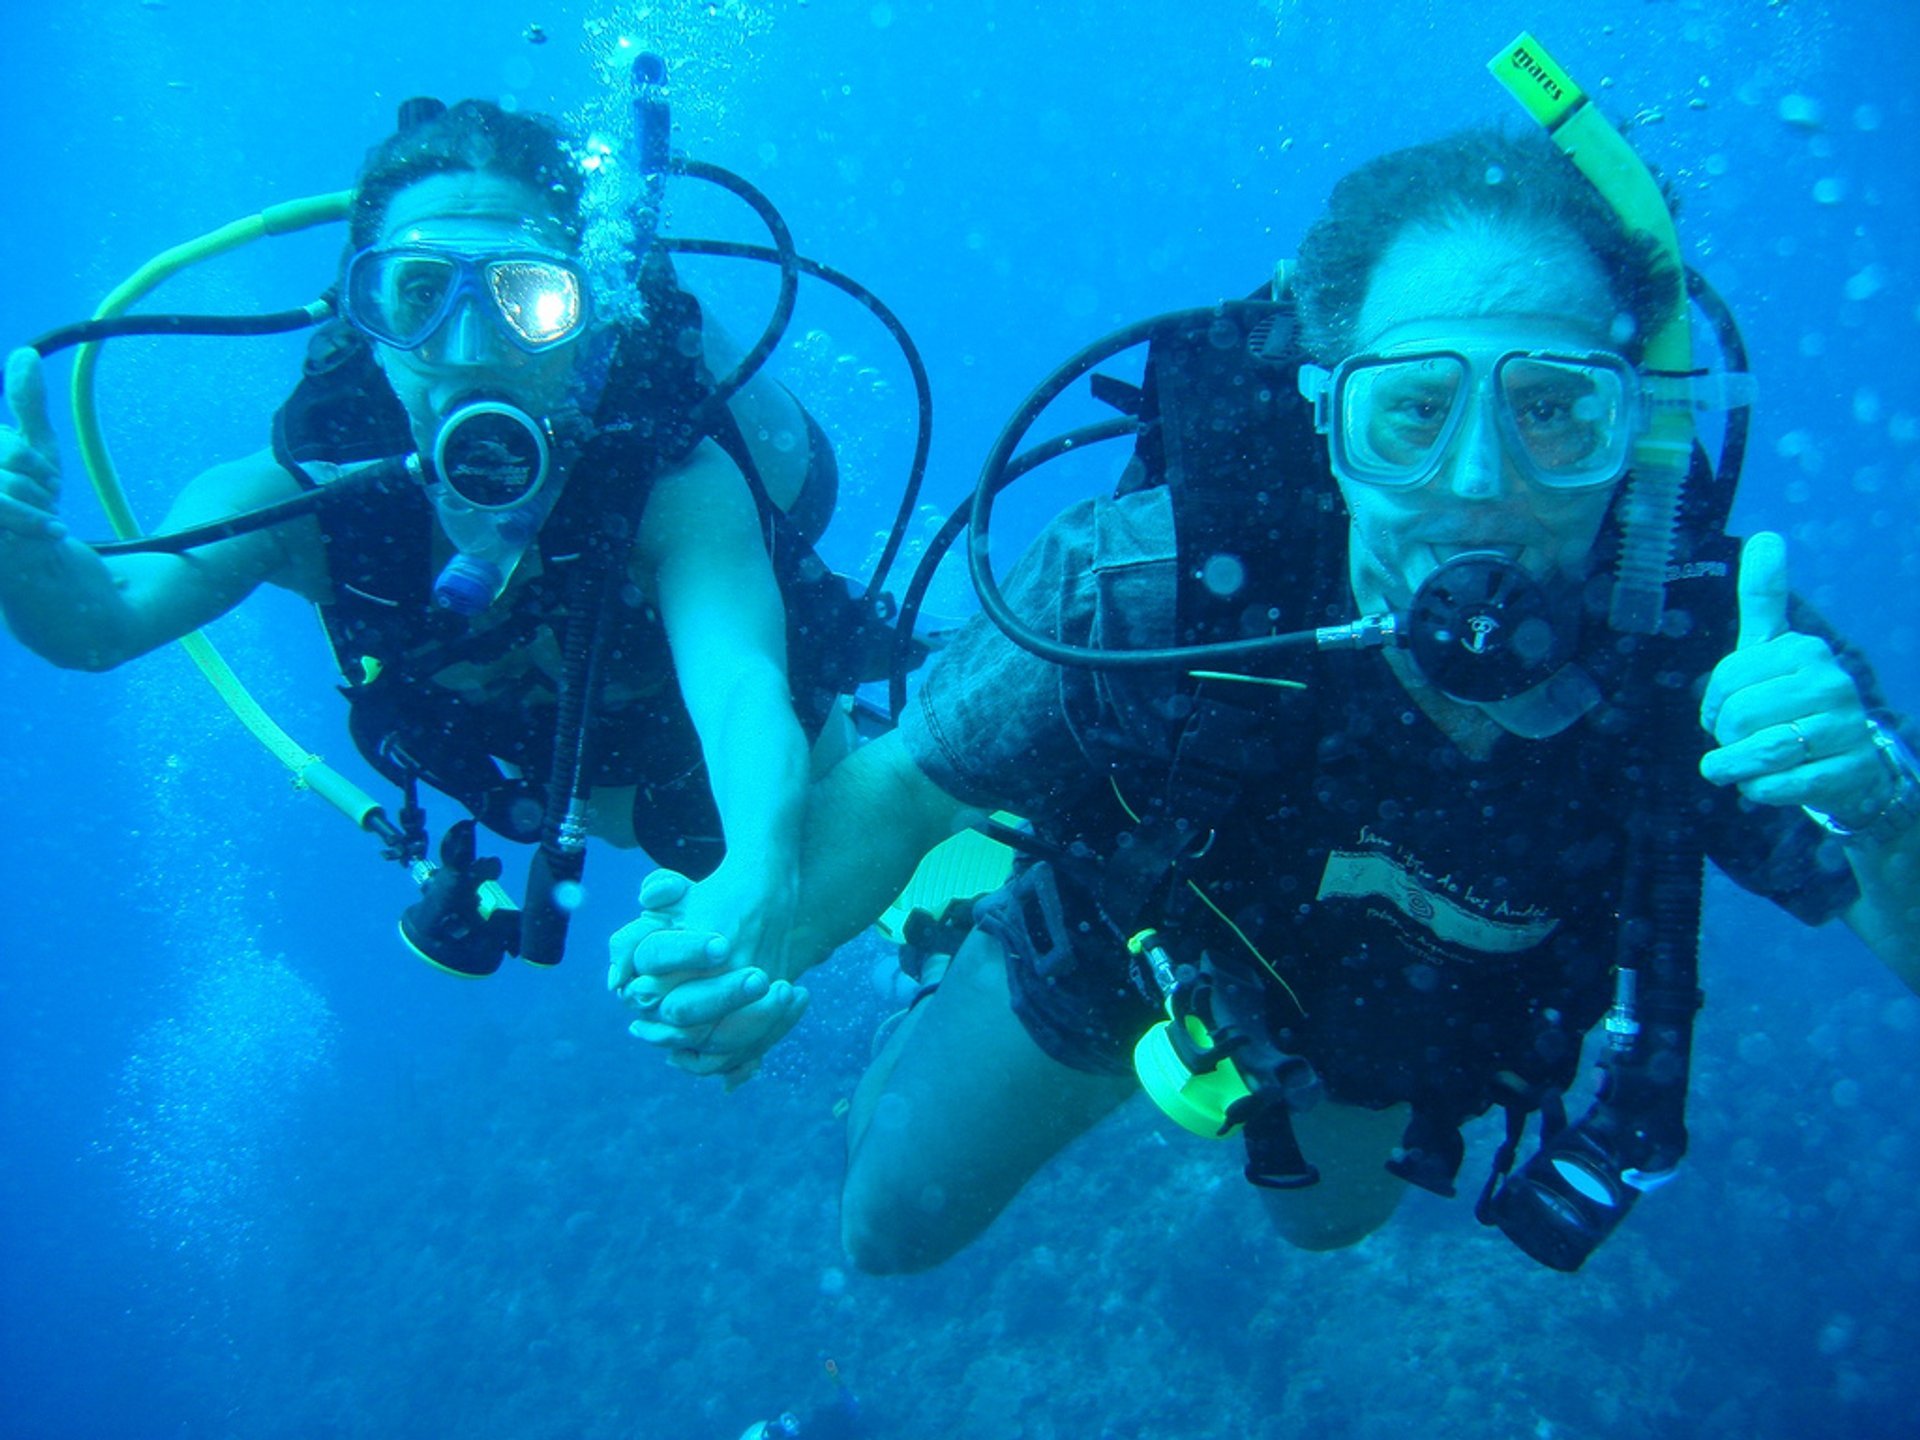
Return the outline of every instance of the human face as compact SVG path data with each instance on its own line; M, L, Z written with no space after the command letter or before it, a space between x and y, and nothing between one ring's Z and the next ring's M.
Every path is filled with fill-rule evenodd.
M1355 329L1359 354L1443 350L1490 353L1510 350L1581 354L1613 350L1614 309L1600 266L1578 242L1558 231L1517 231L1471 222L1445 229L1419 228L1402 233L1377 266ZM1434 472L1424 484L1393 488L1342 478L1338 483L1350 517L1350 576L1356 600L1364 613L1403 608L1423 582L1441 565L1463 553L1498 552L1537 579L1582 575L1613 496L1613 485L1556 491L1529 480L1504 440L1492 406L1483 395L1471 401Z
M445 322L419 347L410 351L376 344L373 353L409 416L417 443L428 449L436 424L462 401L478 392L509 400L535 415L548 414L566 398L582 348L578 343L531 354L508 341L493 318L478 310L475 296L462 296ZM488 256L517 252L569 255L572 247L538 192L519 181L484 172L456 171L433 175L398 192L389 204L377 243L381 247L417 246Z

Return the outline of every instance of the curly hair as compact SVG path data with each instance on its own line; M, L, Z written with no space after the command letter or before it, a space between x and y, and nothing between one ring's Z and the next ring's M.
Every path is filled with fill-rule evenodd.
M485 100L464 100L427 119L405 127L368 152L357 186L350 223L350 251L374 245L384 224L387 208L398 191L436 174L475 171L515 180L548 197L555 218L572 240L579 236L583 177L558 124L544 115L511 113Z
M1628 359L1637 361L1647 336L1657 329L1679 301L1681 280L1648 237L1632 234L1586 179L1544 134L1534 129L1517 135L1487 126L1378 156L1338 181L1324 213L1303 238L1294 279L1303 343L1316 361L1331 366L1355 351L1354 328L1380 260L1406 230L1418 226L1444 228L1475 219L1566 232L1593 255L1607 279L1617 311L1632 321L1625 345Z

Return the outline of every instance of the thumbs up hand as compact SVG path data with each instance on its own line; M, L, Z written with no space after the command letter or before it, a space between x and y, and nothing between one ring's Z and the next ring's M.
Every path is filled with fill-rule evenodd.
M1822 640L1789 628L1786 544L1779 535L1764 531L1749 538L1743 549L1738 580L1739 630L1736 648L1713 669L1702 704L1701 723L1719 744L1700 760L1701 775L1716 786L1735 785L1752 802L1778 806L1806 805L1845 824L1864 823L1888 803L1893 780L1877 752L1859 688Z
M40 357L29 348L14 351L7 359L4 385L5 401L17 420L17 427L0 426L0 539L58 539L67 532L56 516L60 469L58 450L49 419Z

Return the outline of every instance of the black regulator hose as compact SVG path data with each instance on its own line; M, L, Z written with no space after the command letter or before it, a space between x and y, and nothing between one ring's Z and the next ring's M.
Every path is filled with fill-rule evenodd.
M594 717L602 708L607 640L614 627L608 613L619 592L620 556L626 552L617 534L627 527L612 523L586 551L568 589L568 617L554 724L554 749L546 789L547 805L539 844L529 866L522 917L519 954L533 964L556 965L564 956L571 914L579 899L561 894L561 886L578 887L584 874L587 844L586 811L591 792L589 761Z
M240 315L214 315L173 313L124 315L78 322L56 328L26 343L43 358L79 345L130 336L174 336L185 335L239 337L286 333L318 325L332 314L331 307L322 300L297 309L262 314Z
M1126 326L1074 353L1033 390L1001 431L982 468L972 499L967 556L970 574L984 613L1018 646L1054 664L1074 668L1106 670L1168 670L1254 660L1287 651L1311 650L1335 643L1326 631L1308 630L1193 646L1111 650L1056 642L1031 628L1012 611L993 576L989 555L992 502L1005 485L1019 444L1041 413L1083 375L1122 352L1147 341L1161 328L1218 312L1218 306L1204 306L1158 315Z
M945 556L972 519L971 506L961 506L951 513L929 542L902 596L896 632L895 662L890 679L889 707L893 722L897 724L905 708L905 688L916 624L927 594ZM1132 417L1124 416L1099 421L1055 437L1016 456L994 480L997 493L1032 470L1074 450L1107 440L1137 435L1142 424Z
M671 172L708 182L728 191L752 208L769 232L781 274L780 287L773 312L755 343L725 377L721 378L696 409L694 419L697 425L710 421L764 365L781 340L789 324L797 298L800 267L791 232L773 203L747 180L720 166L682 157L671 162ZM680 241L662 240L658 245L668 250L679 248Z
M907 527L918 503L928 465L932 431L932 397L930 379L920 352L898 316L868 288L836 268L797 254L793 261L801 273L834 285L869 310L892 337L901 352L914 383L918 415L913 461L891 531L862 598L869 602L877 599L905 538ZM661 242L662 248L678 253L746 259L780 264L781 253L771 248L730 241L670 238Z

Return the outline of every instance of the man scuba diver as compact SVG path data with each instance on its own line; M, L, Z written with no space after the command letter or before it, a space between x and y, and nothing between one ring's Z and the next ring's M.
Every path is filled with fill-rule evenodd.
M179 494L162 527L192 543L87 546L57 519L61 467L35 351L13 353L5 392L19 429L0 431L0 612L23 643L60 666L105 671L204 626L268 582L316 603L346 678L355 743L407 796L397 827L373 815L394 856L412 863L427 892L401 924L409 945L454 974L489 974L509 952L545 965L559 960L589 832L702 875L701 901L739 922L725 959L730 999L781 1016L803 1001L768 973L789 926L810 747L858 679L869 612L811 553L838 484L827 437L787 391L758 370L777 334L744 359L675 279L666 255L638 235L637 298L600 293L580 260L584 174L555 123L479 101L406 104L398 131L370 154L356 186L333 320L315 334L301 384L275 417L270 449L202 473ZM476 858L473 820L453 825L430 866L416 787L424 782L463 803L481 825L538 849L524 916L496 885L500 862ZM649 171L668 170L663 109L639 138ZM247 528L263 506L294 517Z
M969 556L985 610L939 658L896 730L844 760L812 794L790 966L817 962L879 913L927 851L995 808L1026 819L995 831L1023 857L1012 884L979 902L944 979L887 1038L851 1105L842 1239L861 1268L893 1273L932 1267L974 1239L1051 1156L1142 1087L1187 1130L1246 1142L1246 1168L1286 1239L1311 1250L1350 1245L1386 1221L1408 1183L1452 1195L1467 1121L1500 1105L1509 1130L1475 1212L1547 1266L1575 1270L1683 1156L1703 859L1809 924L1841 916L1910 987L1920 990L1920 767L1864 664L1789 593L1779 537L1756 535L1741 552L1723 533L1744 434L1738 375L1710 376L1691 360L1682 265L1662 192L1570 80L1555 74L1553 139L1478 131L1376 158L1340 182L1292 268L1259 297L1142 322L1063 364L1001 434L976 491ZM1040 458L1120 433L1136 443L1118 492L1060 515L998 590L986 561L993 494ZM675 908L679 888L661 876L613 950L613 984L663 1018L644 1037L674 1047L677 996L706 986L695 962L714 938ZM1039 409L1100 362L1143 339L1150 344L1144 388L1094 377L1123 416L1015 453ZM701 1036L708 1067L727 1074L779 1035L731 1020ZM1564 1106L1587 1032L1604 1022L1603 1087L1590 1112L1570 1124ZM1694 413L1732 410L1718 469L1692 439ZM1543 69L1526 37L1495 63L1525 82ZM1534 1112L1541 1148L1512 1169Z

